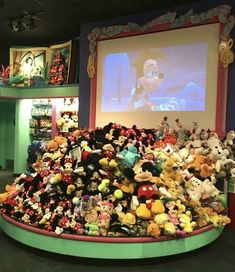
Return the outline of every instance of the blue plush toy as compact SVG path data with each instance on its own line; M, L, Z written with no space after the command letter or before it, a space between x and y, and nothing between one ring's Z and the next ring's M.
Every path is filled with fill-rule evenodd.
M122 163L128 167L133 167L136 162L140 159L140 154L138 154L138 151L136 147L132 145L130 146L128 146L128 148L124 150L117 154L117 157L123 160Z

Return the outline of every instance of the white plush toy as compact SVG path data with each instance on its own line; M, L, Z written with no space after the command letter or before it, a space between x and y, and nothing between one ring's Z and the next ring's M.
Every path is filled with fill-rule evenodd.
M182 161L182 159L179 154L175 151L171 145L168 144L164 147L163 152L167 157L171 159L176 163L181 163Z
M208 146L210 149L209 157L212 161L216 162L216 161L221 159L223 157L227 158L226 157L228 156L229 152L227 149L222 149L222 147L221 142L217 136L213 135L207 141Z
M227 133L225 141L224 140L224 145L227 146L232 146L233 145L233 141L235 138L235 131L233 130L232 130Z

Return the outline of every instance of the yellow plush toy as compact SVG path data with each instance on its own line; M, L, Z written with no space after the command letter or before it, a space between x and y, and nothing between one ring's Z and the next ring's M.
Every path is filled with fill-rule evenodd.
M147 220L151 218L151 213L149 209L147 208L146 204L143 203L142 202L136 210L136 213L137 217L141 218L142 219Z
M192 221L191 213L190 211L186 211L185 213L179 215L180 226L181 226L186 233L191 233L196 226L196 222L194 221Z
M154 217L154 222L157 223L161 231L166 235L174 235L176 232L176 228L172 222L171 222L169 217L168 214L164 213L160 214L159 214Z
M165 226L164 227L163 233L166 235L174 235L176 233L176 229L175 225L171 222L166 222Z
M165 208L163 203L162 200L157 199L157 200L154 201L151 208L151 212L156 215L156 214L160 214L165 212Z
M136 218L134 214L130 213L126 213L126 215L124 212L120 212L119 214L118 212L119 220L121 223L130 227L134 227L133 226L136 222Z

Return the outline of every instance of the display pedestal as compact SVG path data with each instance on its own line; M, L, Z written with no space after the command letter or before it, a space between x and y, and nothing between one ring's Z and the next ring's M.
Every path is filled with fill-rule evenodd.
M136 259L158 257L167 256L187 252L205 246L213 241L221 235L223 228L215 228L211 225L195 231L193 233L185 235L184 237L176 239L166 236L158 238L146 237L97 237L77 235L67 234L56 235L54 232L50 232L35 228L18 222L5 215L0 215L0 227L7 235L20 242L29 246L50 252L80 257L107 259Z

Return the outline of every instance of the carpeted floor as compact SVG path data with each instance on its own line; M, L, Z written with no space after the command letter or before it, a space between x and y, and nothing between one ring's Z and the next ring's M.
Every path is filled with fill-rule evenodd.
M34 249L19 243L10 238L0 230L0 272L76 272L91 272L100 271L104 272L109 271L116 272L136 272L140 271L157 272L213 272L217 271L230 272L235 272L235 230L231 230L227 226L220 237L215 241L209 245L200 249L191 252L168 257L139 260L103 260L79 258L65 256ZM6 183L12 182L14 178L11 172L8 173L0 171L0 191L2 192Z

